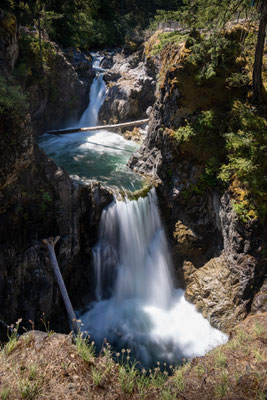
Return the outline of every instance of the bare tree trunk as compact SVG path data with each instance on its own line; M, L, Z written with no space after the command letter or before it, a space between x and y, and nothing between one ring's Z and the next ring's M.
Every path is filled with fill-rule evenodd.
M62 275L60 271L55 252L54 248L57 242L60 238L58 235L54 240L54 238L44 239L43 242L47 247L48 248L50 260L59 286L68 315L72 325L72 328L75 334L78 334L79 330L79 329L76 317L66 289Z
M38 26L39 42L39 52L40 56L41 68L42 73L43 71L43 62L42 49L42 45L41 30L41 26L40 17L39 15L38 22Z
M267 2L263 0L261 13L256 47L253 71L253 100L257 102L261 100L262 80L262 63L264 47L266 33L267 15Z

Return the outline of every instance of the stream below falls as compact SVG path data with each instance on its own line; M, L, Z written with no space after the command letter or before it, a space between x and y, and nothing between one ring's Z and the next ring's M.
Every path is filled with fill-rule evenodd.
M147 368L159 362L177 364L183 359L203 355L212 348L227 341L227 335L212 327L206 319L189 303L185 299L183 289L175 289L173 276L174 270L157 203L156 190L152 189L146 197L131 201L116 200L104 209L101 219L98 242L93 249L93 254L95 281L95 301L78 313L83 325L83 330L87 332L95 342L99 351L106 338L115 351L130 349L134 358ZM130 156L139 147L134 143L127 141L117 134L106 131L84 132L67 135L43 135L39 143L49 156L72 175L83 181L94 178L103 183L132 190L142 187L142 179L125 166ZM105 96L105 83L100 69L91 87L89 104L77 126L96 126L98 122L98 113ZM100 58L96 56L94 66L99 69Z

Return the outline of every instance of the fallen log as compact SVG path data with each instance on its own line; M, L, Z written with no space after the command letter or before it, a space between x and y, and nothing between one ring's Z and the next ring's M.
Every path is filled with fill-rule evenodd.
M45 133L57 135L58 134L68 134L86 131L88 131L103 130L103 129L107 130L119 128L125 128L133 126L139 126L149 122L149 119L144 119L140 120L122 123L110 125L106 125L91 127L74 128L68 129L54 130L48 131Z
M56 238L43 239L43 241L42 241L46 246L48 250L51 263L54 272L60 289L61 293L66 309L68 316L72 326L73 331L76 335L79 333L79 329L76 317L71 303L68 294L59 266L57 260L54 247L60 238L58 235Z

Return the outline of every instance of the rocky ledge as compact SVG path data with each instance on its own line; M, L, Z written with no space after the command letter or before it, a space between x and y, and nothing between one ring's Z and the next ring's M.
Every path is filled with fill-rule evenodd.
M113 58L113 67L104 74L104 78L107 84L107 91L106 98L100 110L100 120L106 123L117 123L146 118L146 110L155 102L155 80L143 59L142 52L137 52L127 57L122 53L116 54Z

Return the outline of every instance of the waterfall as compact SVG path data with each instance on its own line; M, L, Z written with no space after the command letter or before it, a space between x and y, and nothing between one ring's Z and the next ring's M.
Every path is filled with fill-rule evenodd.
M67 170L71 177L84 183L90 183L91 179L95 179L106 185L120 187L129 190L137 190L141 188L143 179L132 171L126 165L131 154L138 149L138 144L125 139L119 134L105 130L96 131L72 133L67 135L57 135L45 134L38 138L39 144L49 157L53 158L56 163ZM96 75L91 86L89 96L89 104L79 121L74 125L68 127L69 129L79 127L94 126L98 125L98 114L106 94L106 86L103 77L104 70L100 67L100 63L103 57L97 54L92 54L93 58L93 67L96 71Z
M84 328L93 338L100 349L105 337L115 349L130 348L135 357L147 368L157 361L172 363L177 363L184 357L202 356L212 348L227 341L227 336L221 332L211 327L209 323L194 307L185 300L183 290L174 288L172 277L172 265L166 238L158 210L156 193L154 189L144 198L140 198L136 201L115 201L104 210L102 215L98 242L93 251L96 285L96 301L81 316Z
M103 57L101 57L95 54L92 54L93 58L93 62L92 66L96 71L96 75L91 86L89 96L89 102L88 106L82 115L78 124L78 127L83 127L98 126L98 117L99 111L105 99L106 90L106 86L105 82L103 78L103 70L99 66L101 61Z

